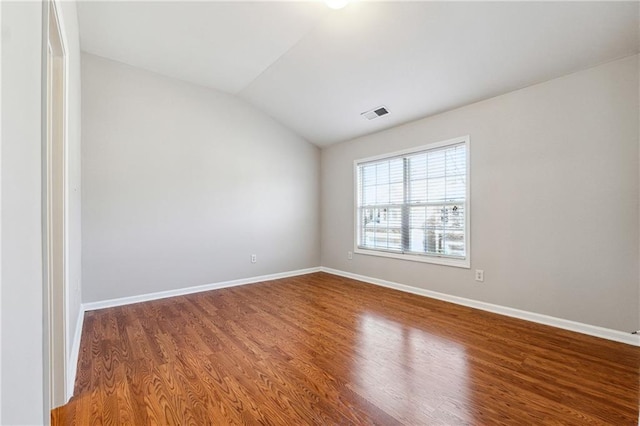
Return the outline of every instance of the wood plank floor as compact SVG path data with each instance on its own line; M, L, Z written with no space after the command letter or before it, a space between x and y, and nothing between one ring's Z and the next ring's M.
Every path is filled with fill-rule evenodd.
M321 425L466 425L596 424L635 425L638 421L640 348L625 345L387 289L323 273L315 274L90 312L85 317L74 397L67 405L52 411L52 425L222 425L226 424Z

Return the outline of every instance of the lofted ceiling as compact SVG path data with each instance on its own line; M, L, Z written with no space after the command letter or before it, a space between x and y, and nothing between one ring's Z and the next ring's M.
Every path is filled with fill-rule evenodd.
M169 76L234 94L248 101L314 144L323 146L346 140L471 103L639 52L639 4L635 2L390 2L359 0L340 10L331 10L319 1L254 2L234 1L166 2L95 1L78 3L81 47L84 51ZM381 105L386 106L391 113L372 121L366 120L359 114Z

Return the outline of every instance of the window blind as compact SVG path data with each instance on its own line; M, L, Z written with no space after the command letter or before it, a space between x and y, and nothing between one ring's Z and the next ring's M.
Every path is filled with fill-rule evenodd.
M466 142L452 144L391 157L357 163L357 211L358 219L357 248L399 253L457 258L462 259L466 258L467 155Z

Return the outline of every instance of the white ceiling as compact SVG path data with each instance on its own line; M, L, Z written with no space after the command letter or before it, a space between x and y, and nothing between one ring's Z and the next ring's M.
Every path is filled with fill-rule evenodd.
M264 111L311 142L321 146L349 139L477 101L638 52L639 48L639 4L634 2L382 2L360 0L339 11L330 10L319 1L290 2L130 2L126 1L82 2L78 4L81 46L84 51L116 60L159 73L238 95ZM360 113L384 104L392 113L372 121L361 118Z

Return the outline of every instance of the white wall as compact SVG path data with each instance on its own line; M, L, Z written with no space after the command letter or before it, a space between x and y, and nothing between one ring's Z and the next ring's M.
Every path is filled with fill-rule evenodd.
M321 164L321 261L323 266L477 300L628 332L637 328L639 307L638 249L639 154L638 57L633 56L382 132L332 146L322 151ZM471 270L363 255L347 260L347 251L353 249L353 160L425 144L468 134L471 138ZM476 268L485 270L485 281L481 285L474 281L473 272Z
M2 100L1 102L2 96L2 48L3 30L4 26L2 24L2 5L0 2L0 165L1 167L2 155ZM1 187L2 189L2 173L0 169L0 310L2 307L2 210L1 206L2 194ZM3 385L2 376L2 320L2 316L0 312L0 424L2 424L2 403L3 405L2 390Z
M77 361L71 352L79 316L81 301L81 155L81 57L79 41L79 30L77 13L75 1L61 1L57 3L62 35L64 40L67 58L67 125L66 129L67 145L67 230L68 234L67 247L67 304L66 353L68 361L67 369L74 373Z
M83 301L90 302L318 266L319 262L319 150L248 104L233 96L165 77L84 53L82 69L83 134L82 197ZM257 254L258 263L250 264L251 253Z
M2 128L1 185L1 277L3 292L1 315L1 343L2 347L0 401L1 410L0 424L41 424L48 420L48 413L44 413L43 330L42 256L41 165L42 4L36 2L2 2ZM68 59L67 102L68 182L68 273L69 285L67 303L67 356L73 365L77 360L71 358L71 347L80 309L81 254L80 243L80 121L80 55L77 18L75 1L59 3L59 15Z
M0 333L2 344L1 425L30 424L43 424L45 417L43 407L43 326L41 216L41 96L42 6L41 2L2 2L2 81L1 178L1 259L2 305L0 310L2 328Z

